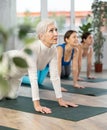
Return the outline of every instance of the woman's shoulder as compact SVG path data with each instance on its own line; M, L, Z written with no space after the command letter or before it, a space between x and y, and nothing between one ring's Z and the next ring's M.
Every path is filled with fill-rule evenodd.
M66 44L67 43L60 43L56 45L58 46L56 47L63 47L64 48Z

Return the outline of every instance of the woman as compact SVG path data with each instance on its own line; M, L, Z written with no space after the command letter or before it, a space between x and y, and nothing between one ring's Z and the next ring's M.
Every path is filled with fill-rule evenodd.
M13 57L15 55L23 57L27 62L29 66L28 69L28 74L30 81L31 84L32 98L35 110L42 113L46 113L47 114L52 112L50 108L43 106L40 103L39 91L38 80L37 71L39 70L43 70L49 63L50 73L50 78L52 82L55 92L57 100L60 106L68 107L69 106L75 107L79 106L75 104L70 102L64 101L62 98L61 87L60 78L58 73L57 60L57 52L56 47L52 46L55 45L57 43L58 35L57 29L55 21L50 19L47 19L42 21L37 25L36 32L38 39L35 43L31 44L28 46L26 47L32 50L32 54L30 55L29 55L22 50L22 51L17 52L17 54L13 53ZM15 98L16 96L17 89L13 90L15 87L16 85L18 89L19 83L19 78L26 74L25 73L23 69L19 69L19 68L15 66L15 69L16 73L14 73L10 76L9 80L10 81L12 86L14 80L14 84L16 82L18 83L14 85L7 95L7 97L11 98ZM9 53L11 52L7 52L7 55L11 54Z
M86 60L87 64L87 73L86 74L88 79L93 79L96 77L92 76L91 75L91 71L92 63L93 49L93 45L92 47L93 43L93 37L90 32L88 32L84 33L81 37L82 41L81 40L81 45L80 43L78 48L80 52L79 56L79 60L80 58L82 63L82 59L85 60ZM79 72L80 74L81 67L80 65ZM81 78L78 78L78 80L81 80Z
M60 43L57 47L58 57L58 66L59 74L62 78L66 77L64 78L68 78L71 73L71 69L72 70L73 76L73 86L77 88L84 88L84 86L79 85L77 79L78 81L78 73L79 69L78 71L79 63L79 56L78 43L78 39L77 32L73 30L70 30L66 32L64 36L64 39L65 43L61 44ZM72 62L72 66L71 64Z

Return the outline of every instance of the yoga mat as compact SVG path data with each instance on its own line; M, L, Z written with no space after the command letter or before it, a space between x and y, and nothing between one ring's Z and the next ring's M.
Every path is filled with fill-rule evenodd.
M61 84L61 86L68 90L67 93L73 93L85 95L92 96L98 96L102 95L107 94L107 89L97 88L90 87L86 87L82 89L73 87L73 85L71 85ZM46 82L44 82L42 86L41 84L39 87L40 89L51 90L51 91L54 90L52 85L50 81ZM28 84L22 84L25 85L26 87L30 87L30 83L26 83Z
M16 110L25 112L37 114L41 115L46 116L57 118L63 119L67 120L76 121L82 120L93 116L107 112L107 108L103 107L96 107L80 105L79 106L75 108L71 107L66 108L64 107L60 107L58 103L55 101L53 101L41 99L41 104L45 106L50 107L52 109L52 113L50 114L43 114L35 111L33 106L32 99L28 97L23 97L21 96L16 99L12 100L7 100L5 99L0 102L0 107L3 107Z
M78 82L90 82L94 83L107 81L107 78L100 78L92 79L88 79L85 77L80 77L84 79L84 80ZM28 76L26 75L27 76L23 76L22 79L22 84L26 84L30 85L30 81ZM61 80L65 79L63 80L73 80L72 77L68 77L70 78L64 78Z
M16 129L4 126L0 126L0 130L18 130Z
M85 79L83 80L78 81L80 82L90 82L94 83L107 81L107 78L99 78L93 79L89 79L85 77L79 77ZM73 80L73 78L71 77L67 78L63 78L62 81L63 79L66 80Z
M102 95L107 94L107 89L97 88L90 87L86 87L81 89L82 88L76 88L71 85L62 84L62 87L66 88L68 91L68 92L81 94L91 96L98 96Z

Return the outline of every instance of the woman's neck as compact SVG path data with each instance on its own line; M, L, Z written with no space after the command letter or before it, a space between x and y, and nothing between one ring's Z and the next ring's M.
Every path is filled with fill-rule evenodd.
M67 50L71 51L73 47L72 46L71 44L66 44L66 46Z
M41 42L46 46L46 47L51 48L52 44L50 44L44 41Z
M88 49L90 47L86 44L88 43L82 42L82 45L83 49Z

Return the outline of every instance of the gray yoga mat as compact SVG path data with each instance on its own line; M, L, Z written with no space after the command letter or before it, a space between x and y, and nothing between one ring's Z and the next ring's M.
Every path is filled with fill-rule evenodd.
M107 94L107 89L97 88L90 87L86 87L82 89L73 87L72 85L62 84L61 85L61 86L68 90L67 93L73 93L85 95L92 96L98 96L102 95ZM49 81L45 82L44 81L43 85L38 86L40 87L40 89L50 90L53 91L54 90L51 82ZM30 84L31 83L24 83L26 84L21 84L27 87L31 87Z
M58 103L55 101L53 101L41 99L41 104L45 106L50 107L52 109L52 113L50 114L43 114L35 111L33 106L32 99L28 97L23 97L22 96L18 97L19 98L13 100L9 100L5 99L0 102L0 107L8 108L10 109L26 112L30 113L37 114L44 116L55 117L53 118L58 118L66 120L77 121L83 120L97 115L107 112L107 108L103 107L95 107L91 106L79 105L79 106L75 108L71 107L66 108L64 107L60 107Z

